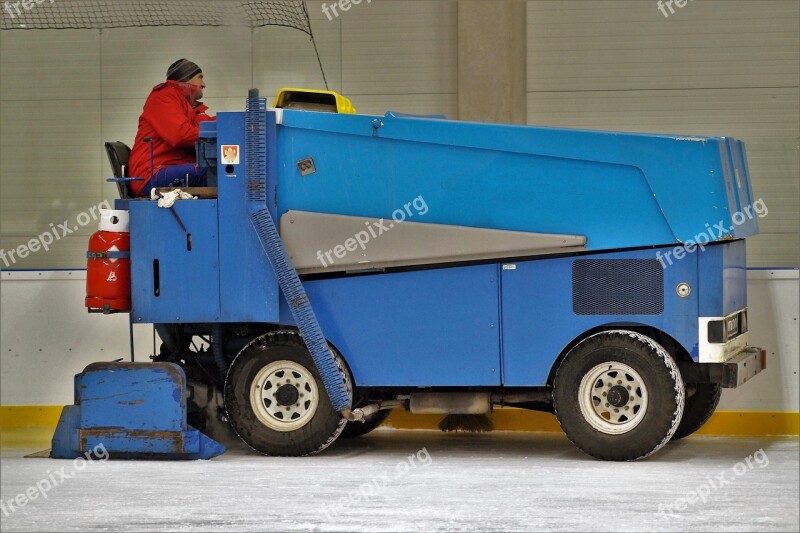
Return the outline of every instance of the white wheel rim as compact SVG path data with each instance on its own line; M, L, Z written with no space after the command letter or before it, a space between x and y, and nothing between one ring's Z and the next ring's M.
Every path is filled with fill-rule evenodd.
M638 373L629 366L615 361L611 361L596 366L584 375L579 388L579 404L584 419L595 429L606 434L621 434L632 430L642 421L647 410L648 396L644 381Z
M302 365L286 360L282 360L271 363L260 370L256 375L250 387L250 400L252 408L258 420L271 429L283 432L293 431L306 425L315 414L319 401L318 387L312 373Z

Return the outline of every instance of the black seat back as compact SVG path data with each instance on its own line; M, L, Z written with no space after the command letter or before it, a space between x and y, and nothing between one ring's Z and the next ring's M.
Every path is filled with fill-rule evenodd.
M105 142L105 148L114 177L118 179L128 177L128 160L132 149L124 143L119 141L114 142ZM120 198L125 199L131 198L129 182L116 182L119 192Z

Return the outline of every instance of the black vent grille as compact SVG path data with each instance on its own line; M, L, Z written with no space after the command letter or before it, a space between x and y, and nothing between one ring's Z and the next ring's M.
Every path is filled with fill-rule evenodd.
M573 264L573 310L576 315L657 315L664 312L664 277L663 268L659 260L641 259L601 259L599 260L576 260Z

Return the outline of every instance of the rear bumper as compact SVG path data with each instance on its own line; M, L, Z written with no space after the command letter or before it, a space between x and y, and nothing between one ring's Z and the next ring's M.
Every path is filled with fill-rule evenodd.
M766 368L766 352L762 348L749 346L748 341L749 333L748 328L747 307L723 317L699 317L699 365L695 364L686 367L685 380L695 379L699 382L710 382L719 383L726 388L735 388L742 385Z
M725 388L735 388L742 385L766 368L766 351L757 347L747 347L729 360L722 364L722 376L721 385Z
M745 308L723 317L700 317L698 321L699 347L699 363L724 363L739 355L743 351L748 349L748 332L747 309Z

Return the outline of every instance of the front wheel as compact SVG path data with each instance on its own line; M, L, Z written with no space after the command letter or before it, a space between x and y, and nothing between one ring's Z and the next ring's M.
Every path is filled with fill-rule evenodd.
M241 350L232 363L226 378L224 400L231 426L239 437L253 449L266 455L285 456L301 456L319 453L333 443L342 431L346 421L333 409L316 366L301 337L295 331L280 331L261 335ZM333 350L337 363L348 391L352 390L350 376L340 356Z
M553 391L554 409L560 424L568 437L579 449L598 459L624 461L640 459L651 455L667 443L678 428L684 409L684 387L680 373L673 359L662 346L646 336L628 330L613 330L599 333L589 337L574 347L561 362L556 374Z

